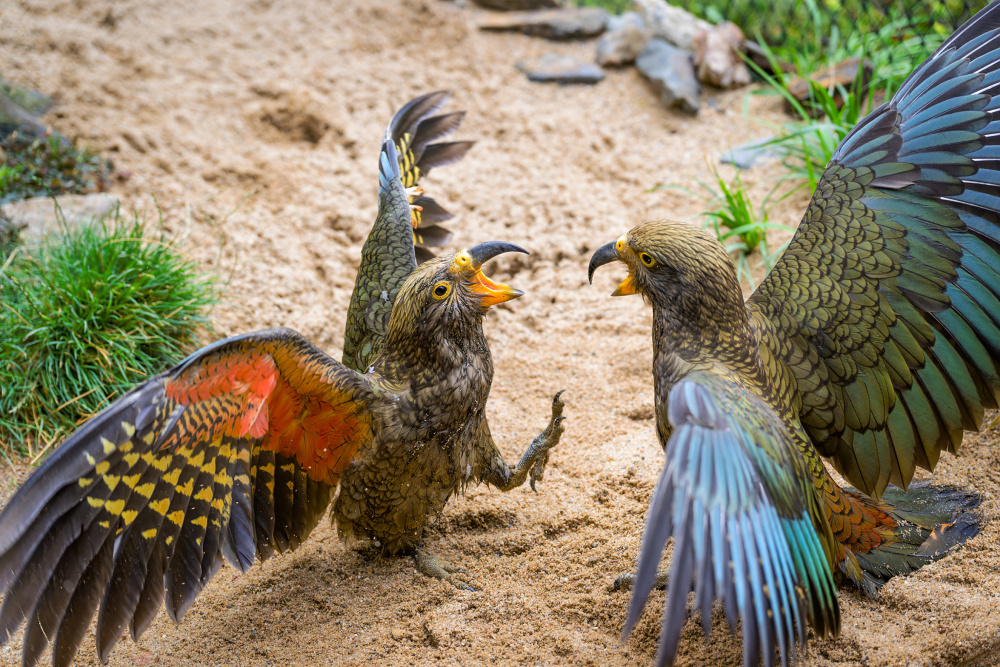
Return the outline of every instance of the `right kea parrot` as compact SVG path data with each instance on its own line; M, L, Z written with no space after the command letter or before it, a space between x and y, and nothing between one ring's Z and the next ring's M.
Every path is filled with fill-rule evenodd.
M893 98L862 120L839 145L786 252L746 303L733 264L719 240L690 224L662 221L644 223L594 252L588 272L618 259L629 272L613 295L642 294L653 308L653 372L657 429L666 462L650 504L625 635L633 628L658 577L657 568L668 539L674 538L657 665L673 664L690 592L708 634L714 600L720 600L731 628L742 623L744 666L794 661L809 624L819 636L838 634L840 622L835 576L845 576L872 595L890 576L911 572L977 532L976 496L925 486L908 488L917 466L931 471L943 450L956 452L965 431L980 429L985 412L1000 400L1000 89L1000 3L993 3L965 24L905 81ZM841 488L824 468L823 456L858 490Z

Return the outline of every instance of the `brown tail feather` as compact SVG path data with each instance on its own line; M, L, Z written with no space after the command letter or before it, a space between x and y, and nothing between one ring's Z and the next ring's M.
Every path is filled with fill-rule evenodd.
M823 488L824 508L833 533L838 542L837 562L842 573L871 596L893 576L908 574L945 555L958 545L978 533L981 522L975 510L980 501L978 496L947 487L937 487L924 483L915 483L906 491L892 487L887 489L881 500L875 500L853 489L839 489L835 484Z

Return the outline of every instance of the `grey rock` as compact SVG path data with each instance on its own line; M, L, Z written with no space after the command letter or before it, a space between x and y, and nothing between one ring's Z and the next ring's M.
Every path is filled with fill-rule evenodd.
M22 239L38 241L51 234L61 233L66 230L106 218L114 213L120 202L118 198L106 193L84 195L62 195L55 198L49 197L37 197L9 203L0 207L0 211L19 232Z
M559 40L595 37L604 32L608 16L607 12L600 8L589 7L585 8L556 9L527 12L510 12L488 16L480 25L480 29L490 31L519 31L526 34Z
M679 109L687 113L696 114L699 109L699 99L701 88L695 74L691 53L672 45L663 39L652 38L636 62L637 69L647 78L666 106Z
M686 10L669 4L663 0L635 0L635 6L638 13L642 18L646 26L652 30L654 36L663 39L677 47L687 50L691 50L693 37L699 30L711 28L711 24L698 18Z
M15 131L34 137L44 137L50 134L57 137L61 143L65 145L69 143L68 139L36 120L34 116L5 95L0 91L0 139Z
M26 88L17 85L4 80L0 79L0 93L8 98L31 115L36 117L42 115L52 107L53 103L51 98L39 92Z
M516 67L525 73L529 80L537 82L548 82L564 84L595 84L603 79L605 75L601 69L593 64L584 62L567 55L556 53L550 53L540 57L516 63Z
M561 7L562 3L558 0L474 0L474 3L488 9L503 11L517 11L532 10Z
M721 162L731 164L740 169L748 169L759 162L782 158L783 153L777 146L771 143L776 137L770 136L765 138L739 145L725 152L721 157Z
M652 36L652 30L646 27L641 17L634 12L628 12L620 16L611 17L607 23L608 30L601 38L597 47L596 62L603 66L618 66L633 63L645 48Z
M734 24L728 21L706 30L699 30L695 35L693 41L693 58L698 78L702 82L722 88L735 88L748 85L751 79L749 70L741 55L745 37L742 30Z

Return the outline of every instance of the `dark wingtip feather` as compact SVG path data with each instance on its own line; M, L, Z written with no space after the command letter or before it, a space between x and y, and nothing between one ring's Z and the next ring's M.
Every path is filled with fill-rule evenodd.
M126 440L120 424L124 422L138 425L141 419L151 419L153 415L139 414L141 406L147 405L163 392L161 377L156 377L131 391L82 426L53 451L41 466L26 480L0 514L0 554L6 554L29 528L52 498L64 487L76 483L93 465L88 460L88 455L97 463L108 457L101 444L101 436L116 442Z
M420 120L411 142L411 147L418 162L420 162L420 157L428 144L456 131L464 119L466 111L458 111Z
M667 469L664 468L650 504L642 544L638 558L638 565L627 619L622 632L622 641L628 637L642 613L648 597L654 586L657 569L663 549L673 530L671 505L673 492Z
M435 113L446 103L451 94L449 90L441 90L425 94L411 100L398 110L392 119L386 131L385 139L396 143L406 134L413 135L420 121Z
M425 148L418 164L423 173L429 172L432 168L449 165L458 161L462 158L475 143L474 141L460 141L454 142L431 144Z

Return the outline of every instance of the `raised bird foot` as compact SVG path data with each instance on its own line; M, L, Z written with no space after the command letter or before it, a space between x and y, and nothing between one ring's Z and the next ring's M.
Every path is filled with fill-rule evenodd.
M551 417L547 426L534 438L525 451L517 465L510 469L504 464L494 468L491 477L487 478L488 482L504 492L520 487L525 481L529 481L531 489L535 490L535 483L543 479L545 467L548 461L550 450L558 444L564 429L562 425L564 418L562 414L564 404L561 399L563 391L559 391L552 400Z
M464 574L464 571L442 560L439 556L428 554L422 551L418 551L414 553L414 561L419 572L429 577L445 581L462 590L476 591L477 589L456 577L453 575L460 574Z
M544 479L544 472L549 456L549 450L557 444L564 430L562 423L565 418L562 415L564 404L560 398L564 390L560 390L553 398L551 419L548 425L539 435L535 437L521 461L533 460L529 475L529 487L535 492L535 482Z
M614 581L611 588L612 591L627 590L631 589L634 585L635 577L634 573L625 573L618 576ZM665 590L668 579L669 570L658 570L655 581L655 588L659 590Z

